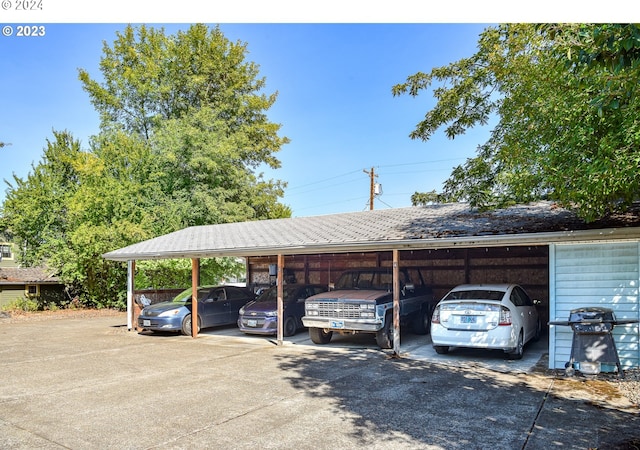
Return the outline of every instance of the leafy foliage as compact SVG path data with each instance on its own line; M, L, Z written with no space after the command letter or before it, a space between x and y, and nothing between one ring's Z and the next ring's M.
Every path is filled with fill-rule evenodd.
M184 259L175 259L166 261L141 261L136 264L137 270L135 281L136 286L144 286L150 288L183 288L191 285L192 270L191 261ZM200 260L200 285L213 285L220 284L229 278L239 278L244 272L245 267L243 262L232 258L209 258Z
M101 255L112 250L189 226L291 216L291 210L277 201L283 194L284 182L264 179L256 170L263 164L277 169L280 163L274 154L289 140L278 136L280 126L269 121L266 112L277 96L264 94L265 80L258 77L258 66L245 60L246 44L228 42L217 27L211 30L203 25L195 25L174 36L166 36L163 31L143 26L136 29L130 26L110 46L105 43L101 62L102 82L95 81L85 70L80 70L79 78L101 117L100 133L92 138L89 149L83 149L70 132L54 132L54 140L48 143L42 160L24 180L15 176L3 206L3 227L20 245L22 263L28 266L45 263L59 271L59 276L86 306L121 307L125 304L126 267L121 263L104 260ZM190 283L183 267L175 262L139 263L138 287L183 286ZM216 258L202 261L202 276L208 280L220 280L226 275L236 274L244 267L233 260Z
M414 96L431 87L438 102L411 134L411 138L427 140L442 126L447 136L452 139L474 126L483 126L496 119L487 142L478 147L477 156L454 169L439 198L449 201L466 200L477 207L490 208L539 199L551 199L575 210L588 221L595 220L611 212L625 209L638 197L640 178L637 168L640 160L638 115L640 107L637 91L640 62L640 35L638 26L621 24L563 25L508 24L488 28L481 34L476 54L444 67L435 68L429 73L418 73L392 88L393 95L409 94Z

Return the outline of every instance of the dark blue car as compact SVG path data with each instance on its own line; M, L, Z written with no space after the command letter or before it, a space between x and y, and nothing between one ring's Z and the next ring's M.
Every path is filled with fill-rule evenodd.
M241 309L237 323L240 330L247 334L277 335L277 285L266 290L255 300L250 302ZM304 314L305 304L305 299L310 296L327 291L327 287L320 285L298 284L292 284L283 286L283 303L284 309L283 332L284 336L293 336L298 330L303 327L301 318Z
M198 330L214 326L235 324L238 319L239 309L248 302L254 300L255 296L252 291L246 288L233 286L204 286L198 288ZM171 301L154 304L145 307L141 312L138 318L138 328L153 331L176 331L188 335L192 335L192 289L187 289L179 294Z

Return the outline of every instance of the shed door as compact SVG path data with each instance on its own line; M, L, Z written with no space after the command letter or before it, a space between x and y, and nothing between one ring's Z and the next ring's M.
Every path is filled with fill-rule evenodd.
M612 307L617 319L627 318L634 319L640 318L638 289L639 281L639 242L620 243L553 245L550 249L550 320L567 320L572 309L587 306ZM623 368L638 367L640 357L638 324L624 326L620 325L615 327L613 333L620 360ZM551 326L550 331L550 368L564 368L565 364L570 358L573 332L570 326Z

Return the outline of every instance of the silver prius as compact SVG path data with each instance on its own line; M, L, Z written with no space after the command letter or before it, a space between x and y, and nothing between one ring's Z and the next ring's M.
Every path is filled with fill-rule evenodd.
M469 284L458 286L451 290L437 305L432 316L431 325L431 334L432 344L437 354L447 354L450 347L497 349L503 350L511 359L522 359L525 344L530 341L540 339L541 325L536 305L540 303L531 299L521 286L513 284Z

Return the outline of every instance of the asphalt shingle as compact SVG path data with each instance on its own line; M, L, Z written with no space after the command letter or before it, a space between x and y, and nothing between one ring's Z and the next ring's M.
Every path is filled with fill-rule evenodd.
M612 217L605 221L589 224L581 220L571 211L558 207L553 202L538 202L494 211L479 211L464 203L440 204L421 207L411 207L305 217L198 226L191 227L107 253L103 257L114 260L217 256L226 254L248 256L283 253L288 254L315 251L330 251L334 248L338 251L360 247L370 249L374 244L379 248L409 241L431 242L476 237L512 236L522 234L563 232L614 227L639 227L640 215L634 214L623 217Z

